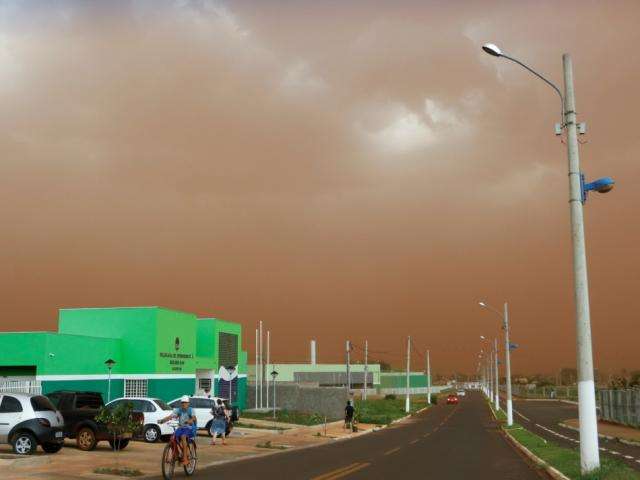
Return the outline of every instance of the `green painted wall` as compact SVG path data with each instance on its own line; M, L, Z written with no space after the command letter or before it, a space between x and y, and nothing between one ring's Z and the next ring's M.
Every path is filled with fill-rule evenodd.
M406 388L406 373L400 372L382 372L380 376L381 380L380 384L380 388ZM427 387L427 377L424 373L418 372L410 372L410 387L413 388Z
M121 364L120 345L119 340L73 335L62 335L50 332L11 333L0 334L0 364L5 367L28 366L36 366L36 375L77 374L87 374L108 373L103 361L112 358Z
M182 378L184 379L148 379L148 396L153 397L160 398L168 402L184 395L192 395L195 388L195 378L189 379Z
M273 364L267 368L269 374L274 367L278 373L277 382L294 382L294 372L346 372L346 368L345 364L317 364L313 365L309 363L301 364L283 364ZM368 369L373 378L373 385L377 387L380 382L380 377L381 373L379 364L369 364ZM364 372L364 364L351 364L351 372ZM255 378L255 365L248 365L249 374L253 382Z
M136 307L134 308L95 308L61 309L59 313L59 332L62 333L121 339L121 356L127 360L114 365L113 373L156 373L156 352L157 344L155 340L157 334L155 320L159 307Z
M196 339L197 317L193 314L160 308L156 310L157 316L155 324L157 329L155 339L155 350L152 354L156 360L154 371L160 373L193 374L196 368Z

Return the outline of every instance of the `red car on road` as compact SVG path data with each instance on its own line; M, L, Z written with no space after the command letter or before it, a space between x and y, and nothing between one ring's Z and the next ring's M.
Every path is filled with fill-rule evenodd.
M455 394L451 394L447 396L446 404L448 405L451 404L457 404L459 403L459 399L457 395Z

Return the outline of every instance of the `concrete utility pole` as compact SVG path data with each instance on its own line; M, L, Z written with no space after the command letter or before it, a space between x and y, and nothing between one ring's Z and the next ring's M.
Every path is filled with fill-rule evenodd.
M259 358L260 380L259 394L260 396L260 408L263 408L263 397L264 379L263 356L263 323L261 320L259 323Z
M255 335L255 408L258 409L259 405L259 378L258 380L259 371L258 367L259 363L259 333L258 328L256 328Z
M577 357L581 466L584 474L600 467L594 377L587 268L583 213L583 191L580 167L576 119L576 112L572 62L569 54L563 54L563 63L565 90L564 101L565 124L567 131L567 144L569 179L569 199L573 248L574 282L576 313Z
M405 408L405 412L408 413L410 412L410 354L410 346L411 338L409 335L407 338L407 349L406 372L406 391Z
M430 359L430 351L428 350L427 349L426 353L427 385L427 403L431 405L431 380Z
M266 369L267 373L269 372L270 356L270 332L271 331L267 330L267 338L266 343L267 341L266 356ZM266 375L266 407L268 410L269 406L269 379L270 375Z
M503 327L505 332L505 365L507 404L507 425L512 427L513 423L512 391L511 378L510 354L511 348L510 342L509 327L508 305L506 301L504 304L504 323Z
M490 384L490 388L489 390L490 392L489 401L492 402L494 398L494 371L493 367L494 357L493 350L492 348L490 352L489 361L487 367L489 371Z
M364 385L363 400L367 401L366 400L367 396L368 380L368 342L369 341L365 340L364 362Z
M556 85L528 66L518 60L503 53L500 48L493 44L487 43L482 47L485 52L493 56L505 58L521 66L542 80L555 90L562 102L562 123L555 128L559 133L566 127L569 180L569 202L571 222L571 232L573 247L574 290L576 314L577 358L581 470L584 475L600 467L597 429L597 423L589 299L583 212L583 205L588 191L593 190L603 193L610 191L616 183L608 176L585 185L580 168L579 150L572 63L570 54L563 54L564 96Z
M498 356L498 345L497 338L494 338L495 360L495 390L494 395L495 393L495 407L496 411L500 411L499 396L499 369L498 365L499 361Z
M350 342L348 339L346 342L346 371L347 379L346 384L347 394L347 398L349 398L351 390L351 382L350 359Z

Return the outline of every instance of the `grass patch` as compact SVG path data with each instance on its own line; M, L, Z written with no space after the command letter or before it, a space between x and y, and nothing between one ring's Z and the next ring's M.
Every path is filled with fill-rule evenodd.
M280 450L284 450L288 448L287 446L281 445L276 445L271 443L273 442L269 441L265 441L267 442L256 444L257 449L258 448L273 449Z
M118 468L108 467L101 467L93 470L93 473L100 474L114 475L118 476L129 477L134 477L141 476L144 474L140 470L136 469L132 469L127 467Z
M276 417L274 421L299 425L316 425L324 423L325 417L318 414L307 413L303 412L286 410L281 410L276 412ZM273 420L273 412L259 412L243 411L242 416L245 418L250 419Z
M578 448L563 447L552 441L546 440L514 422L513 427L507 427L503 423L502 428L507 432L517 441L535 455L573 480L625 480L640 479L640 474L629 467L623 462L603 455L600 456L601 468L596 472L583 476L580 471L580 454ZM501 409L496 415L499 421L506 422L506 415ZM492 412L494 406L490 405Z
M356 419L361 423L380 425L386 425L393 421L406 416L405 407L405 397L400 398L370 399L364 401L356 399L355 403L356 413ZM413 413L427 406L426 397L422 395L411 397L410 411Z

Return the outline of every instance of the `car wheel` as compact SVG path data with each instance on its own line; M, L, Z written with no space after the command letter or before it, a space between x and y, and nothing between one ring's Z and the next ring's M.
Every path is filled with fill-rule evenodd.
M41 445L43 449L46 453L56 453L60 451L64 444L60 443L45 443Z
M17 434L13 436L11 443L14 453L21 455L29 455L33 454L36 450L37 446L37 442L35 437L30 433L26 432L22 432Z
M161 431L157 426L153 425L149 425L145 427L143 436L145 441L149 443L153 443L158 441L161 436Z
M109 440L109 445L111 446L112 450L121 450L125 449L128 445L130 440L128 439L119 439L115 440Z
M80 450L87 451L91 451L96 447L97 441L95 433L91 428L87 427L83 427L77 432L76 439L77 446Z

